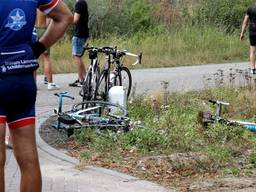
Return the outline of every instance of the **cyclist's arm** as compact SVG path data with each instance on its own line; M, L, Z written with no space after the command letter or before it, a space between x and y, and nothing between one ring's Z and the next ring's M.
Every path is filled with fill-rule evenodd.
M51 46L59 39L63 36L65 31L67 28L72 22L73 17L72 14L65 4L61 1L59 1L57 5L47 14L48 17L52 19L52 20L49 25L46 32L44 34L39 40L43 45L47 48Z
M244 18L242 25L242 28L240 36L240 40L243 40L244 36L244 34L248 25L249 21L249 17L247 14Z

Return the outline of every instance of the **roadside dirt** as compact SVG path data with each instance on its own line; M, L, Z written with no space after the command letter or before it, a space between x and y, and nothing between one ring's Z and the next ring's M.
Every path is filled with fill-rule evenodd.
M234 192L232 191L241 192L245 192L256 191L256 170L250 170L250 174L239 174L239 176L234 176L234 174L223 174L223 170L209 171L201 171L195 166L198 166L198 162L202 162L205 157L203 154L197 153L178 153L165 156L152 156L142 157L135 150L125 151L120 149L119 153L122 154L121 160L110 160L110 154L98 155L100 154L93 154L93 156L87 160L82 161L80 168L83 169L88 165L92 165L106 168L120 171L121 172L139 177L145 179L156 182L164 186L177 189L177 191L186 192ZM52 127L56 121L56 117L51 117L43 123L40 128L40 134L43 140L45 140L48 144L57 149L63 151L69 155L80 159L80 155L81 151L90 151L86 146L80 147L77 145L72 137L68 138L65 132L57 130Z

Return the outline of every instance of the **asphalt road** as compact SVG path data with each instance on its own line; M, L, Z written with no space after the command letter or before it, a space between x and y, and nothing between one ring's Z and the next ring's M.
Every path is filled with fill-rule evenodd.
M223 70L224 78L224 83L229 84L229 75L230 71L234 72L235 70L239 70L248 71L248 63L234 63L230 64L217 64L203 65L183 67L167 68L141 69L131 71L133 82L133 91L134 95L149 94L153 91L163 91L163 82L168 82L169 86L168 87L168 92L184 92L194 90L198 90L218 86L213 78L215 78L214 74L218 72L218 70ZM43 79L41 75L37 77L38 90L38 94L37 101L38 99L37 105L41 107L50 105L55 106L57 105L57 97L52 95L53 93L63 91L67 91L77 99L75 101L67 100L63 103L69 103L81 101L80 95L78 97L79 88L68 87L68 84L74 81L77 77L77 75L73 73L68 74L58 74L54 75L54 82L60 85L61 89L57 91L46 91L46 86L42 83ZM235 84L241 83L244 79L238 76L240 75L236 73Z

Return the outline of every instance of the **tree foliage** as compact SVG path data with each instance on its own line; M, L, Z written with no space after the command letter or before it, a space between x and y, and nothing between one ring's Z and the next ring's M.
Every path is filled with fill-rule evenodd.
M228 32L232 32L240 28L244 15L248 7L255 1L253 0L86 0L89 8L89 25L91 37L105 37L110 34L123 35L130 35L139 32L144 32L149 30L154 31L164 26L168 28L174 24L179 24L184 25L192 23L196 25L209 25L223 28ZM74 10L75 0L64 0L72 11Z
M95 36L102 36L110 34L121 34L119 35L130 34L139 31L143 30L147 30L149 28L154 24L152 16L152 7L149 0L110 0L106 1L102 0L88 0L90 11L90 26L91 34Z
M204 0L199 7L194 17L194 20L196 24L207 24L225 28L227 32L232 32L235 30L240 28L243 19L246 11L251 4L255 2L254 0Z

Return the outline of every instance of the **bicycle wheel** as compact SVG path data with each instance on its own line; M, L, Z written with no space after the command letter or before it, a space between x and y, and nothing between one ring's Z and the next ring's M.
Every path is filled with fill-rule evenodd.
M132 79L130 71L127 67L120 67L116 70L118 71L116 77L114 84L114 85L119 86L124 86L125 89L127 94L127 98L129 97L131 90L132 83Z
M75 111L79 116L80 118L82 115L83 122L86 128L87 127L97 127L100 129L109 129L116 132L117 131L125 131L129 130L129 120L127 110L121 106L120 105L108 102L100 101L85 101L74 105L72 111ZM83 107L86 106L85 108Z
M92 73L92 69L90 69L82 86L82 88L79 93L80 97L81 95L83 99L83 101L90 100L94 100L96 96L96 91L97 83L99 78L100 70L98 64Z
M102 100L106 101L107 99L109 87L109 71L107 70L103 70L100 75L99 77L99 81L97 82L96 91L96 99L98 100Z
M66 113L64 113L58 116L58 121L64 124L69 125L73 125L77 123L77 120L71 116Z
M98 64L95 66L94 73L92 73L91 84L91 91L92 95L91 100L95 100L97 95L97 85L99 80L100 74L100 69L98 65Z
M87 100L91 100L92 96L92 84L91 86L92 78L92 70L88 71L86 78L83 83L81 90L79 91L79 95L81 96L83 101Z

